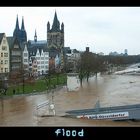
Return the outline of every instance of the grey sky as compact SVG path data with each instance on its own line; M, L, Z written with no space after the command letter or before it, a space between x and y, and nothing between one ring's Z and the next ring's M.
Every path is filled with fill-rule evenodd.
M0 16L1 20L0 25L0 32L5 32L7 36L13 36L13 31L15 27L17 14L19 19L19 25L21 26L22 15L24 18L25 28L27 32L27 36L28 40L33 40L34 36L35 28L37 31L38 40L46 40L47 36L46 34L47 30L47 23L49 20L51 25L52 25L55 9L60 23L64 22L65 30L65 46L69 46L69 47L84 51L86 46L90 47L90 50L97 53L102 52L106 54L112 51L116 51L119 53L123 53L124 49L128 49L128 54L140 54L140 7L0 7Z

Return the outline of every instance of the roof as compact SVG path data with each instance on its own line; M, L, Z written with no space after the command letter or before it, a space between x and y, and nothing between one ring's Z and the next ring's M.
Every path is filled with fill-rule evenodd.
M65 47L63 48L64 52L65 53L71 53L71 51L70 47Z
M13 45L13 43L15 38L11 36L12 37L7 37L8 45L9 43L9 47L10 49Z
M12 48L14 43L16 43L14 42L18 43L19 47L21 47L18 41L15 37L11 36L9 36L8 38L7 36L8 45L9 43L9 48Z
M30 40L28 41L30 45L37 45L35 46L42 45L46 45L47 43L47 41L46 40L42 40L35 42L34 40Z
M35 56L36 55L38 48L39 50L40 55L42 50L44 51L42 52L49 52L49 49L47 47L47 41L43 40L38 41L36 42L32 40L29 40L28 42L28 46L29 56L31 51L31 54L33 51Z
M1 43L1 42L5 33L0 33L0 45Z

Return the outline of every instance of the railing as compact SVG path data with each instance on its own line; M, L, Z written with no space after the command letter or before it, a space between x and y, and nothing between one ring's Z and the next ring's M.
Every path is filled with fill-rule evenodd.
M54 104L49 102L49 100L46 101L41 103L36 106L36 108L37 114L36 114L38 118L39 113L38 115L39 108L40 109L44 107L48 107L47 106L49 107L45 109L48 109L49 113L48 111L49 114L48 115L47 113L47 117L49 115L50 117L50 112L50 111L54 113L52 114L55 115L55 109ZM46 116L46 115L40 115L42 116ZM38 119L37 118L37 120L38 120Z
M36 108L37 110L46 106L49 105L49 100L46 101L42 103L37 105Z

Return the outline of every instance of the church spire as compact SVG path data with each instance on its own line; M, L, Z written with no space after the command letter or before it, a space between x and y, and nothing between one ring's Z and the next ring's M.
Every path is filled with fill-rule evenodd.
M21 30L25 30L24 23L24 18L22 16L22 21Z
M47 30L49 33L50 29L50 24L48 20L47 26Z
M64 23L62 21L61 28L61 32L64 32Z
M18 30L19 30L19 25L18 16L17 14L16 25L15 29Z
M34 41L37 42L37 37L36 28L35 30Z
M52 27L52 31L60 31L60 22L58 20L56 10L55 13Z

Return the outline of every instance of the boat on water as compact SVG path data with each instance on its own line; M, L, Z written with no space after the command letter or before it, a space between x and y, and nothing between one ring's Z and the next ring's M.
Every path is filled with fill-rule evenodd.
M121 106L107 107L100 107L100 104L98 100L97 102L94 109L88 109L74 110L66 111L66 116L69 117L81 118L88 119L96 119L101 120L101 119L118 120L140 120L140 104L128 105Z

